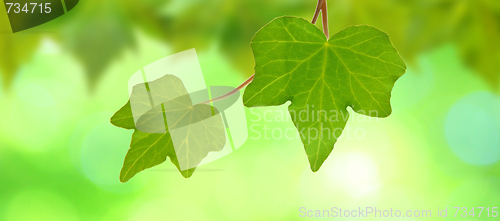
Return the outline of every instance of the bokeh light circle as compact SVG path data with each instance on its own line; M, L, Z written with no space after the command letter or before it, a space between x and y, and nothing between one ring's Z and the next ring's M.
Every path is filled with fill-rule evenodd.
M500 159L500 97L488 92L474 92L462 98L453 105L446 118L445 125L445 136L448 143L453 152L461 159L469 164L478 165L487 165L495 163Z
M124 184L119 181L119 176L123 161L130 144L131 135L130 131L115 127L109 121L105 121L96 126L87 134L82 143L80 153L81 167L85 176L95 184L104 189L111 192L129 192L137 189L142 186L139 178L137 177Z
M377 192L380 187L380 183L379 178L377 165L371 157L366 154L359 152L350 152L348 153L342 153L343 156L337 158L328 174L331 182L341 183L343 189L349 193L352 197L356 198Z

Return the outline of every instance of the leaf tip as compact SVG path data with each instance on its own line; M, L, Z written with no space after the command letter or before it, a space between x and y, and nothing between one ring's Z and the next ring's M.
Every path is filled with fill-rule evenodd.
M321 166L321 162L319 166L317 163L313 162L309 162L310 164L311 171L315 173L318 171L319 171L319 170Z
M129 174L125 172L123 166L122 169L120 172L119 179L121 183L125 183L130 180L133 176L133 175L131 176L127 175Z
M190 174L189 170L184 170L186 171L181 171L181 175L186 179L189 179L192 175L194 173L191 172Z
M128 177L122 177L124 176L120 175L119 179L121 183L125 183L130 180L130 177L126 178Z

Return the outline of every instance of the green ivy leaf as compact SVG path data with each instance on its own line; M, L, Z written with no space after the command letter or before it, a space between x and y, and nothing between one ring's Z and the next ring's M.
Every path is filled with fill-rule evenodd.
M113 125L127 129L134 129L131 143L120 174L120 181L125 182L141 171L165 162L167 155L181 173L183 177L188 178L192 175L197 165L212 151L221 151L225 144L225 130L221 116L217 109L209 105L203 104L193 105L191 100L180 79L172 75L167 75L154 81L134 86L130 99L123 107L112 116L111 121ZM134 120L133 108L134 104L140 110L145 108L149 109L143 114L134 116L139 119ZM172 135L171 131L175 129L176 134ZM176 143L171 136L178 138ZM169 124L166 123L169 118Z
M346 124L349 115L346 108L350 107L358 113L374 117L386 117L390 115L391 111L390 101L391 91L395 81L405 73L406 66L389 39L387 34L373 27L365 25L351 26L336 34L327 40L324 34L315 26L304 19L293 17L281 17L272 21L257 32L251 43L256 63L254 80L246 88L243 98L246 107L283 105L286 101L291 101L289 108L292 119L301 136L312 171L317 171L333 149L334 145Z

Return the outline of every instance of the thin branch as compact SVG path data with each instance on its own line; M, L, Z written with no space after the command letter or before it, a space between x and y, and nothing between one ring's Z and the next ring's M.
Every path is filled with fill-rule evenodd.
M318 3L316 7L315 12L311 21L312 24L315 24L318 18L320 12L322 8L322 4L323 5L325 0L318 0Z
M327 38L328 40L329 36L328 19L327 6L327 2L328 1L324 0L324 2L321 8L322 13L322 17L323 31Z

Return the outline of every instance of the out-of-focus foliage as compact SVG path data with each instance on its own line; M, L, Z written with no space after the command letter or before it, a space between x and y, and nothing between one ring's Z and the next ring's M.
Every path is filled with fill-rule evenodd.
M216 41L233 66L250 75L254 66L253 57L249 44L255 32L274 18L283 15L292 15L310 19L316 4L316 0L280 0L276 1L254 0L189 0L152 0L138 1L126 0L120 1L116 0L106 1L88 0L81 2L66 15L53 21L30 30L8 35L2 34L1 38L14 35L13 44L2 43L0 67L5 82L9 83L21 63L26 62L37 46L42 35L21 36L32 31L44 31L49 27L57 26L57 31L46 34L54 37L64 44L84 65L91 84L95 83L109 64L127 48L133 48L136 36L133 32L140 30L155 38L168 43L175 52L191 48L204 49ZM335 33L350 25L357 24L367 24L376 26L388 33L404 59L411 64L418 53L451 41L458 45L461 57L494 88L498 88L500 80L500 4L499 0L378 0L328 0L330 32ZM7 16L1 16L2 26L6 27Z
M405 59L412 62L418 53L451 41L458 46L463 59L489 82L494 88L498 88L500 81L500 1L494 0L434 0L376 1L364 0L338 1L330 1L330 21L335 27L336 32L341 23L356 24L364 23L374 25L387 32Z
M250 42L255 33L263 26L276 17L284 15L297 15L306 12L307 17L313 15L315 2L310 0L283 1L247 0L236 1L230 0L214 0L170 1L160 7L161 15L157 16L145 16L152 10L158 10L157 0L148 1L137 8L133 8L130 12L135 19L137 26L161 39L166 41L173 47L174 51L182 51L192 48L203 49L210 46L214 40L218 41L218 45L235 67L239 68L250 75L254 65L252 53L250 47Z
M11 81L14 75L19 68L21 64L25 62L30 59L31 55L35 52L40 41L40 37L28 34L12 34L7 16L6 14L0 16L0 73L4 83ZM5 84L6 88L7 88L8 84Z
M0 34L0 69L3 76L6 88L10 85L6 83L11 81L14 75L22 63L27 61L35 51L40 41L39 37L31 35L17 35L15 36L11 34Z
M137 28L159 39L168 43L177 51L193 48L203 49L213 43L214 38L221 39L220 45L236 67L242 67L247 70L251 70L253 66L253 60L249 45L251 38L258 29L273 18L288 12L292 14L304 8L299 6L306 5L305 1L285 2L287 1L271 2L262 0L256 1L232 1L226 0L204 1L161 1L157 0L135 1L128 0L122 1L114 1L82 1L70 12L61 18L56 24L62 27L54 32L44 33L62 42L73 55L80 60L85 68L91 85L95 84L99 77L114 58L118 57L124 49L133 48L135 36L133 31ZM1 60L2 72L6 83L10 83L20 64L26 61L37 47L39 40L45 35L31 34L37 31L45 31L48 27L53 28L54 24L45 24L38 27L18 33L16 37L28 33L32 35L29 42L25 40L20 42L21 46L9 45L15 50L19 49L20 56L10 56L11 52L2 49L2 54L8 54L10 58ZM1 22L9 31L7 16Z
M119 55L126 48L133 45L133 41L132 28L127 25L120 17L119 13L109 12L101 9L91 16L87 16L80 18L76 21L77 25L69 27L69 31L63 35L66 44L73 53L83 64L89 79L91 86L94 85L99 76L113 59Z

